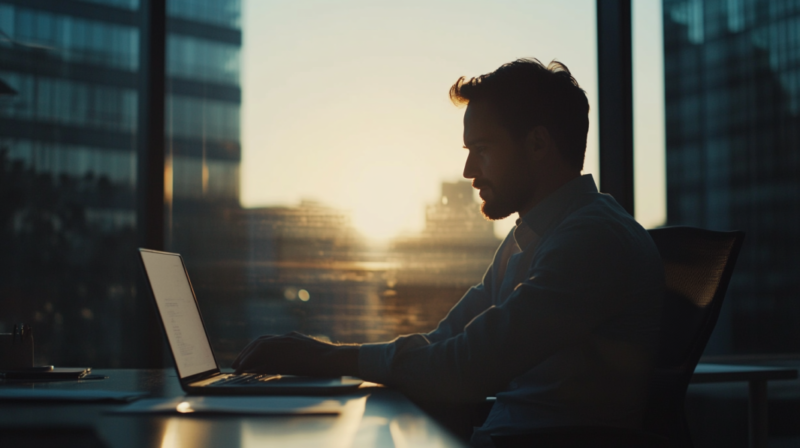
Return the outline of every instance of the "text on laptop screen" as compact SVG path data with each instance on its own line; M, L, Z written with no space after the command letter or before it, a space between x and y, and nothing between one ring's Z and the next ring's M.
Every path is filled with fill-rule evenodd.
M217 367L186 272L181 259L177 254L158 253L142 251L141 254L144 264L177 366L181 378L216 369Z

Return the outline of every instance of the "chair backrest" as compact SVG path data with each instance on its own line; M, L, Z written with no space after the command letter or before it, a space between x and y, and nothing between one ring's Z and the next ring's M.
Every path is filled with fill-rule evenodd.
M719 232L690 227L666 227L648 230L661 255L664 265L666 281L666 295L662 312L659 353L650 393L650 400L645 421L645 428L666 437L672 446L688 447L692 446L684 414L684 402L687 389L695 368L713 330L744 238L744 232Z

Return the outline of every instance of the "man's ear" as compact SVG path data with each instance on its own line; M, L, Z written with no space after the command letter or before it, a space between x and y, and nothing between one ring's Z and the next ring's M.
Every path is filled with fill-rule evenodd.
M528 134L525 141L525 148L530 158L535 161L544 160L553 149L553 141L551 136L546 127L540 125L533 128Z

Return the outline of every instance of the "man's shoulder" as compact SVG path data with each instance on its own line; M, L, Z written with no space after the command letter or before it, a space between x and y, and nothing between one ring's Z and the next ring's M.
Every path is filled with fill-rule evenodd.
M571 208L561 221L553 228L551 234L557 234L565 232L585 234L594 237L617 237L626 238L647 235L646 230L629 214L621 207L611 195L599 193L587 194Z
M597 196L575 208L547 233L542 238L539 246L533 256L531 270L544 272L558 270L565 278L575 280L582 285L594 285L602 292L626 295L626 291L632 294L637 291L651 290L663 287L663 265L658 250L648 232L611 198L606 195Z
M542 238L542 246L557 246L553 249L572 247L583 252L595 250L603 252L616 258L627 258L660 260L656 247L648 232L609 195L596 193L589 194L574 206L565 217Z

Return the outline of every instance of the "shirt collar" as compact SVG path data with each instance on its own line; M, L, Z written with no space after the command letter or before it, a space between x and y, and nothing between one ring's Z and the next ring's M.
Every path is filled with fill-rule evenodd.
M574 201L584 194L598 193L597 187L591 174L585 174L568 182L538 204L519 220L517 227L514 232L514 236L520 248L524 250L531 241L542 235L561 219L566 211Z
M517 245L520 250L524 250L534 241L540 236L535 232L521 219L517 219L515 228L513 232L513 236Z

